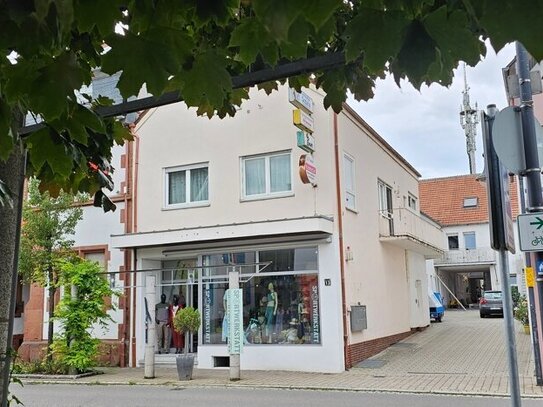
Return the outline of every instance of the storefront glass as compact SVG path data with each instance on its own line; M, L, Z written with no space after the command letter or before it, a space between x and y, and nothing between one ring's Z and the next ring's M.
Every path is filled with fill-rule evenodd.
M320 301L318 289L318 252L316 247L298 248L237 253L216 254L203 257L203 344L216 344L227 343L228 328L225 316L226 303L224 299L227 286L227 272L234 264L241 273L240 287L243 291L243 315L245 344L320 344ZM267 267L263 268L265 262L271 262Z

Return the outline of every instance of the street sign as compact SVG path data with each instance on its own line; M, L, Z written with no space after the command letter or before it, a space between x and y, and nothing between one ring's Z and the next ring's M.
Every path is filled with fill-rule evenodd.
M312 116L306 113L300 109L294 109L293 112L293 124L300 129L309 133L313 133L314 129L314 120Z
M314 137L310 134L300 130L301 131L297 131L297 146L303 150L309 153L313 153L315 150L315 141Z
M304 92L298 92L292 88L289 88L289 102L295 106L303 110L309 114L313 113L314 107L314 103L311 97Z
M530 213L528 214L522 214L517 217L517 221L519 234L520 251L543 251L543 213ZM539 264L538 266L538 275L539 273Z
M523 138L520 108L513 106L509 106L497 113L493 126L492 133L493 131L492 139L493 145L501 163L512 173L519 174L526 170L524 147ZM534 117L537 142L538 155L540 163L543 163L543 129L538 121Z
M482 127L485 162L485 168L489 206L489 220L491 240L491 247L496 250L507 250L512 253L515 253L514 231L508 173L505 167L500 161L496 153L493 143L494 114L495 105L489 105L489 112L491 115L482 112Z

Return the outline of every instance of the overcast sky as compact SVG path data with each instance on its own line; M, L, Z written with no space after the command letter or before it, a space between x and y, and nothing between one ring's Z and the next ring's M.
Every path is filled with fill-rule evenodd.
M420 92L416 90L408 82L402 81L399 89L391 77L378 81L373 99L367 102L357 102L353 99L349 99L349 104L386 140L418 170L424 178L429 178L465 174L469 173L469 168L464 131L460 124L459 113L462 100L462 91L464 87L463 69L456 69L453 83L448 89L435 84L429 87L423 86ZM485 58L475 67L467 67L467 76L472 106L477 102L479 109L484 109L489 104L494 103L501 109L507 105L501 69L513 59L515 51L514 45L510 44L496 54L490 47ZM483 168L481 131L479 123L477 131L477 149L476 154L477 172L482 172Z

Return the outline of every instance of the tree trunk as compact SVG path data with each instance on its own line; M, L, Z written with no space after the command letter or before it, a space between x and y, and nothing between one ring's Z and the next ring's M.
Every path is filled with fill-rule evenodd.
M12 355L12 341L14 318L17 277L17 265L21 222L25 166L25 155L22 147L18 145L5 162L0 161L0 179L5 182L12 194L13 200L13 206L0 206L0 376L1 380L0 393L0 405L3 407L7 406L8 387L10 376L10 367Z
M48 313L49 311L48 326L47 351L46 357L48 362L52 362L52 347L54 331L54 315L55 303L56 283L54 280L54 273L52 269L52 265L49 265L48 276L48 285L49 283L48 292L48 296L49 306Z

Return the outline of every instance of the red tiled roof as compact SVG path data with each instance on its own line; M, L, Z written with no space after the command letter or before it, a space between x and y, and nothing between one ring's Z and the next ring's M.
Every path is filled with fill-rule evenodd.
M486 187L486 183L481 181L477 181L477 175L463 175L459 176L420 180L419 183L419 198L421 211L439 223L444 226L456 225L488 223L488 203ZM510 177L510 194L512 205L513 218L515 219L519 212L519 206L518 191L516 177ZM477 198L477 207L464 208L464 198Z

